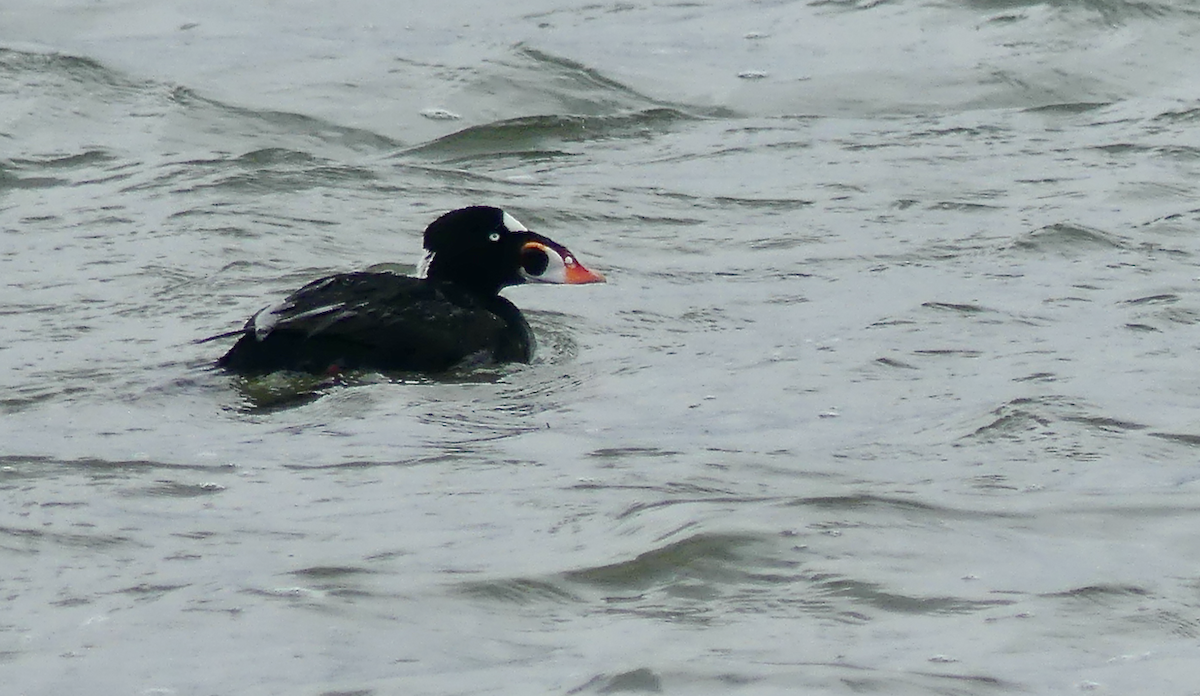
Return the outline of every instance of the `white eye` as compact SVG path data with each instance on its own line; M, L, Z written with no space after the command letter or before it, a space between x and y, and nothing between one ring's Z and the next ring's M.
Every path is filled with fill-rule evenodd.
M495 242L500 240L501 236L499 232L492 232L488 237L489 241Z

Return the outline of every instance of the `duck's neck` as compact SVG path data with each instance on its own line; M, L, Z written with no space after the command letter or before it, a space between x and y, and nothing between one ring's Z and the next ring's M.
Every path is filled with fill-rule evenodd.
M461 258L447 256L445 252L433 252L427 250L418 266L417 277L440 283L448 283L468 291L482 300L497 296L500 290L511 282L506 282L505 275L484 264L472 263Z

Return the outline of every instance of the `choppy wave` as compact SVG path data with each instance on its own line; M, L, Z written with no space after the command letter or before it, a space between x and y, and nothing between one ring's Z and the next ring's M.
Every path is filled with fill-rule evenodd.
M527 158L543 159L571 154L548 146L553 145L561 147L573 143L653 136L667 131L673 124L694 118L677 110L668 108L657 108L628 114L586 116L582 115L553 115L522 117L468 128L440 138L412 149L408 153L445 158L477 159L482 155L520 155Z
M1059 223L1036 230L1013 242L1013 248L1024 250L1072 255L1099 249L1129 249L1129 242L1109 232L1080 225L1067 223Z
M54 125L55 143L43 143L51 154L42 164L96 163L97 153L110 160L117 156L112 150L96 150L95 141L121 142L125 153L165 153L203 149L220 152L241 149L262 151L287 148L266 146L271 140L292 146L307 145L324 152L377 152L394 150L399 143L387 137L360 129L348 128L302 114L238 106L205 97L188 88L129 75L90 58L58 53L29 52L0 47L0 90L23 95L18 118L10 119L6 136L26 140L26 147L39 145L36 136ZM139 119L145 127L130 130L127 119ZM84 139L72 144L72 137Z
M671 616L684 621L705 621L730 610L805 615L855 623L866 620L874 610L902 614L937 614L973 612L1013 603L1005 599L983 600L949 597L906 595L869 582L807 567L805 547L792 544L790 549L778 539L759 535L696 534L647 551L625 561L566 571L552 578L532 578L466 583L461 590L475 598L523 604L535 602L601 602L613 612ZM778 594L765 602L763 594Z

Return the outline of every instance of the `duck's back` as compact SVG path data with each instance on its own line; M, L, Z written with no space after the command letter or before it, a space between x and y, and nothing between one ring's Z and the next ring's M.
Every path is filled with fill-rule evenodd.
M244 326L242 338L217 363L240 373L264 373L282 369L319 373L362 368L404 371L440 372L459 365L531 360L534 346L532 332L518 309L501 296L479 297L453 284L386 273L359 272L330 276L304 286L277 305L256 313Z

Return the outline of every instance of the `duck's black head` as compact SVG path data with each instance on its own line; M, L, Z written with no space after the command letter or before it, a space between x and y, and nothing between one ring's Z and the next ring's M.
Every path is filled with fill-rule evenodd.
M418 276L434 280L452 282L486 296L495 295L503 287L529 282L564 283L573 284L603 282L605 278L580 264L568 249L548 238L530 231L513 217L499 208L484 206L473 206L446 213L429 225L424 234L425 255L421 262Z

